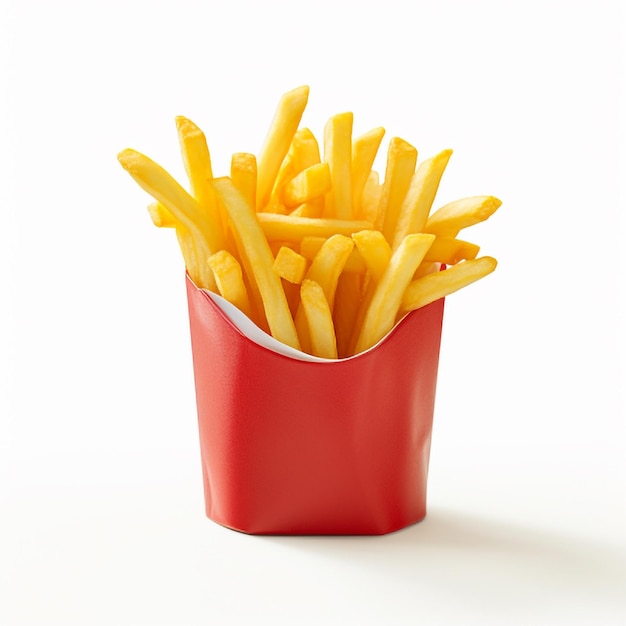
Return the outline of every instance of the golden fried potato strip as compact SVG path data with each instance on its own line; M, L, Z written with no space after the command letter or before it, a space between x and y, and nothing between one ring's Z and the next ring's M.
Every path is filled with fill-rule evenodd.
M249 317L252 318L252 312L244 280L241 266L235 257L225 250L221 250L210 257L208 262L214 274L218 289L219 294Z
M427 219L424 231L443 237L455 237L462 229L479 223L489 218L501 205L501 201L493 196L476 196L453 201L440 208Z
M478 280L494 271L498 262L492 257L485 256L475 259L465 261L441 271L428 274L410 283L403 296L399 312L400 317L410 311L420 308L452 293Z
M282 200L286 207L293 208L297 206L323 196L328 192L331 186L330 170L328 163L319 163L310 166L296 175L293 179L286 184L282 191Z
M268 242L263 233L254 210L245 200L230 178L223 177L214 179L212 183L230 218L230 224L244 269L248 276L250 284L255 286L260 296L270 332L278 340L299 350L300 345L294 323L280 278L273 269L274 258Z
M250 206L255 207L256 203L257 169L256 156L249 153L234 153L231 158L230 172L230 176L235 186L239 190L246 201Z
M363 230L372 229L373 225L369 222L360 220L345 220L326 218L309 218L290 215L285 215L270 213L258 213L257 218L267 239L271 241L281 241L298 243L306 236L314 236L328 238L336 234L350 236L354 233Z
M376 286L373 296L366 313L355 348L356 353L366 350L374 345L388 333L394 325L405 291L411 280L414 273L434 239L434 235L422 234L407 235L391 258L382 277Z
M353 116L351 112L336 114L328 120L324 130L324 160L329 166L331 182L331 188L326 196L324 216L332 218L349 220L353 218L351 171L352 153L352 134Z
M281 246L275 258L273 266L276 273L282 278L293 284L300 284L304 278L307 268L307 258L286 246Z
M269 201L276 178L282 163L289 150L290 145L297 130L308 100L309 92L309 87L305 85L290 91L283 95L280 100L262 148L257 160L258 168L257 195L257 202L256 207L259 211L263 209Z
M444 150L436 155L420 163L413 176L408 190L400 208L394 235L391 242L393 251L397 248L407 234L423 232L424 228L445 169L452 154L452 150Z
M339 278L355 244L350 237L338 234L332 236L324 243L308 268L305 278L316 282L323 290L332 314L334 306L335 294ZM296 326L303 350L306 352L310 351L310 343L306 321L302 307L298 307L295 319Z
M353 209L355 216L361 215L362 209L362 200L363 192L384 135L386 130L381 127L377 127L355 138L352 144L352 163L351 168Z
M405 197L415 170L417 159L417 151L415 147L399 137L393 137L389 143L386 168L376 225L383 233L388 242L392 243L401 206Z
M323 290L319 284L309 279L305 279L302 283L300 292L301 296L301 304L308 327L308 334L310 339L311 353L316 356L329 359L337 359L337 349L335 333L331 310Z
M118 160L122 166L140 186L171 213L184 229L184 234L179 235L187 242L181 248L189 274L198 287L216 290L216 283L207 261L211 254L217 251L210 237L211 233L205 232L201 206L168 172L148 157L133 149L125 149L118 154Z

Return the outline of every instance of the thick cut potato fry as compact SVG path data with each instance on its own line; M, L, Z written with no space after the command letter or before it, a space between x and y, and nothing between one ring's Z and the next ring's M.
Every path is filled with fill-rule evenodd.
M316 356L329 359L337 359L337 347L334 326L331 311L322 287L311 279L305 279L301 286L301 305L308 327L311 349L311 353Z
M248 153L236 153L231 156L230 176L234 184L251 207L255 207L256 205L257 164L255 155Z
M351 235L354 241L357 249L360 254L369 273L375 282L379 282L386 269L392 254L390 246L384 236L380 231L372 230L365 230Z
M424 260L419 266L414 274L412 282L422 277L432 273L441 271L442 263L429 261Z
M361 301L363 289L364 272L349 272L348 267L351 259L356 255L364 266L356 247L351 254L338 281L335 293L335 301L333 311L333 321L334 323L338 355L341 359L350 355L350 344L354 330Z
M300 243L300 254L311 262L328 239L321 237L304 237ZM344 266L344 272L353 273L364 274L367 268L360 253L355 247L350 254Z
M303 256L290 248L285 246L281 246L275 258L273 266L276 273L282 278L291 283L297 284L301 283L305 275L307 267L307 259Z
M361 198L361 203L360 212L357 219L362 219L370 222L374 225L378 220L378 211L380 206L380 202L382 194L382 186L379 181L379 175L377 171L372 170L368 176Z
M411 180L409 188L400 208L395 231L392 242L392 250L396 249L407 234L423 232L424 228L445 169L452 154L452 150L444 150L436 155L420 163Z
M286 214L291 210L285 206L282 199L283 189L296 174L292 157L288 154L282 164L277 175L269 200L262 210L264 212L282 214Z
M408 312L427 305L460 289L478 280L494 271L498 262L492 257L485 256L476 259L465 261L441 271L428 274L410 283L403 296L399 312L400 317Z
M309 167L320 163L319 147L310 130L306 129L300 129L295 134L287 154L281 164L268 202L260 211L282 214L288 214L298 203L287 206L283 197L285 188L296 176ZM323 209L323 198L315 198L321 200Z
M248 204L229 178L218 178L211 181L231 220L231 226L245 271L249 274L250 283L255 284L261 297L266 318L271 334L278 340L299 350L300 345L294 323L280 278L275 272L273 266L274 259L269 245L260 226L253 208Z
M262 210L268 202L273 189L277 174L286 155L298 127L308 100L309 92L309 87L305 85L285 93L280 100L268 133L257 160L258 173L257 190L257 210Z
M390 244L392 243L401 207L414 173L417 160L417 151L415 147L398 137L394 137L390 142L388 149L386 168L376 226L381 230Z
M140 186L156 200L165 206L185 230L186 234L193 241L194 259L186 260L187 268L192 279L198 287L216 290L216 285L212 272L207 262L212 253L216 252L220 248L213 248L214 242L211 238L211 233L205 232L203 227L205 223L202 218L202 209L197 201L185 191L179 183L166 171L159 165L146 156L133 149L126 149L118 154L118 160L122 166ZM185 246L186 251L190 250L191 246Z
M321 161L319 145L317 140L311 130L307 128L302 128L297 131L294 136L289 151L293 165L293 169L296 174Z
M350 254L354 247L354 243L351 238L343 235L333 235L324 244L309 266L305 278L313 281L320 285L323 290L332 314L334 306L335 293L340 275ZM310 351L310 345L305 317L302 307L298 307L295 319L296 326L303 350L307 352Z
M331 185L330 171L328 163L319 163L311 166L302 171L293 178L290 182L286 184L282 191L282 198L283 202L288 208L292 208L322 196L330 189Z
M259 154L234 153L230 161L230 177L215 177L207 140L201 129L185 116L175 117L183 165L190 183L186 191L163 167L131 148L118 153L119 163L155 201L147 207L154 226L174 229L188 274L197 286L220 293L277 340L300 350L337 359L363 352L379 341L405 313L453 292L494 270L496 261L490 257L478 258L479 246L459 238L459 232L490 217L502 203L494 196L479 196L453 201L433 212L433 205L452 150L443 150L419 164L417 149L402 138L392 137L387 150L384 179L373 169L386 130L379 126L353 139L353 112L331 115L324 128L322 149L311 129L299 127L310 94L307 84L285 93L280 99Z
M354 243L351 238L338 234L329 238L324 244L313 260L308 269L305 277L314 281L320 285L324 291L331 310L333 309L335 292L337 282L350 255L354 247Z
M237 259L225 250L221 250L210 257L208 261L214 275L220 295L231 303L249 317L252 317L252 313L246 287L243 279L243 275L241 267Z
M353 208L355 215L361 215L362 199L363 192L384 135L386 130L381 127L377 127L361 135L353 140L352 147L352 169L351 173L352 183L352 192Z
M300 205L288 214L295 217L316 218L321 218L324 210L324 197L319 197L311 200Z
M353 114L348 112L337 114L329 119L324 130L324 159L329 166L331 181L331 188L325 199L325 216L330 218L345 219L353 219L351 170L352 154L352 136Z
M435 211L427 220L424 231L442 237L455 237L462 229L479 223L489 218L501 205L501 201L493 196L475 196L451 202Z
M208 197L214 198L214 194L208 182L213 176L211 159L210 154L204 133L198 126L186 117L178 116L175 121L181 150L181 154L185 170L189 179L192 195L202 204Z
M175 228L177 223L176 220L168 209L162 204L158 202L150 203L147 208L150 216L154 225L160 228Z
M376 286L374 293L364 318L355 349L356 354L366 350L374 345L388 333L394 325L405 291L411 280L413 275L434 239L434 235L422 234L413 234L407 236L392 256L382 277Z
M190 120L178 115L176 122L182 159L190 184L191 194L198 202L201 207L201 215L204 229L212 250L227 248L225 233L215 194L208 181L213 177L211 159L205 136L202 130Z
M306 236L315 236L328 238L336 234L342 234L350 237L355 232L374 228L370 222L359 220L344 220L325 218L310 218L270 213L258 213L257 218L267 239L298 243Z
M202 225L202 211L198 202L165 170L153 160L139 152L132 149L126 149L118 154L118 160L122 166L144 190L165 206L178 221L192 229Z
M426 255L424 261L443 263L447 265L453 265L463 260L472 259L476 258L480 249L478 245L458 239L436 237L432 245Z

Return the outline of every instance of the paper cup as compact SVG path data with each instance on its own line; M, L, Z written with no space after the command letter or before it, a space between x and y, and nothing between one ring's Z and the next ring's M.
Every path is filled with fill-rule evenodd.
M335 361L305 360L301 352L282 354L250 337L240 321L225 313L213 295L196 287L187 277L187 287L206 513L211 520L229 528L252 534L386 534L423 520L426 513L426 490L444 302L440 300L409 314L375 347L359 355Z

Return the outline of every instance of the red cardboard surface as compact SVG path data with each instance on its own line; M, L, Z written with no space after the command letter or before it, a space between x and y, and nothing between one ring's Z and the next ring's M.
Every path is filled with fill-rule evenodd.
M205 498L207 517L224 526L251 534L386 534L422 520L426 513L426 489L444 302L440 300L407 315L381 343L367 352L347 359L325 362L306 362L271 351L246 337L229 319L205 291L199 289L187 277L187 287Z

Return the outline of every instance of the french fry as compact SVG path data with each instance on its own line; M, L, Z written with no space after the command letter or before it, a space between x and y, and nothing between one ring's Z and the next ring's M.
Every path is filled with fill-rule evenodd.
M339 277L354 247L354 243L350 238L340 234L329 237L313 260L308 269L305 277L314 281L320 285L324 291L327 300L332 312L334 302L335 291Z
M162 204L158 202L150 203L147 208L150 216L154 225L160 228L174 228L177 224L176 220L168 209Z
M481 222L489 218L501 205L501 201L493 196L475 196L451 202L440 208L427 219L424 231L443 237L455 237L463 229Z
M283 197L285 188L296 176L309 167L320 163L319 147L315 138L309 129L300 129L295 134L285 157L280 166L268 203L262 208L263 212L283 214L289 213L298 203L287 206ZM311 205L316 207L315 214L310 210L301 209L298 214L305 213L305 216L320 216L323 209L324 197L317 197Z
M330 169L328 163L319 163L310 166L302 171L286 184L282 191L282 198L283 202L288 208L292 208L320 197L324 195L331 187Z
M351 235L355 232L373 228L371 223L360 220L345 220L326 218L310 218L270 213L258 213L257 218L266 237L269 241L276 240L298 243L306 236L314 236L328 238L336 234Z
M377 127L355 138L352 144L352 160L351 169L353 209L356 217L362 214L362 200L363 192L384 135L386 130L381 127Z
M337 283L333 313L333 319L335 330L338 358L344 358L350 355L350 344L355 326L363 292L364 264L356 247L352 252ZM356 257L363 267L363 271L356 272L349 270L351 260Z
M205 133L187 117L175 118L182 159L189 182L189 192L159 165L136 150L126 149L117 155L121 165L155 201L147 207L152 221L159 228L174 228L188 274L199 287L218 292L279 341L312 354L341 358L362 352L378 342L404 314L456 291L495 270L496 262L492 257L478 257L480 246L459 238L459 232L489 218L502 203L494 196L475 196L451 202L433 212L432 207L452 150L444 150L418 164L416 147L396 136L388 144L384 181L373 168L385 131L379 126L353 139L353 115L350 111L331 116L324 127L322 156L316 136L307 128L298 128L310 95L306 84L282 95L258 157L249 153L233 153L230 164L230 177L215 177Z
M418 279L429 274L441 271L442 263L429 261L424 260L418 267L413 277L413 281Z
M394 137L389 143L386 168L376 225L383 233L388 242L392 243L402 203L405 197L415 170L417 159L417 150L412 145L400 138Z
M213 177L211 159L205 136L202 130L190 120L179 115L176 119L176 124L183 163L190 183L191 194L197 201L201 208L199 213L201 220L201 226L207 237L211 250L219 250L227 247L224 229L214 191L208 181Z
M298 253L286 246L281 246L274 260L274 271L282 278L293 284L301 284L307 268L307 259L302 255Z
M198 126L186 117L179 116L175 119L184 167L190 182L192 195L202 204L209 198L214 201L214 194L208 182L213 176L211 159L210 154L204 133Z
M412 177L409 188L400 208L394 235L391 242L393 251L397 248L407 234L423 232L426 222L440 184L441 178L452 154L452 150L444 150L421 163Z
M309 266L305 278L313 281L320 285L324 292L329 307L332 314L337 283L347 260L354 246L352 239L343 235L337 234L329 238L324 244ZM310 343L306 321L302 307L299 307L295 317L295 323L303 350L306 352L310 351Z
M378 172L373 170L369 173L361 198L361 202L360 211L356 218L368 221L374 225L378 219L378 212L380 205L380 201L382 193L382 186L380 185Z
M319 146L318 142L311 130L307 128L301 128L295 133L289 151L293 165L293 169L296 174L316 164L320 163L321 160Z
M300 243L300 254L311 262L328 239L321 237L304 237ZM344 272L362 274L364 274L367 269L361 255L355 247L350 254L344 266Z
M392 254L390 247L382 232L374 230L364 230L353 234L352 237L368 271L375 282L379 282L386 269Z
M317 218L321 218L324 210L324 197L319 197L308 201L300 205L288 214L295 217Z
M309 86L301 86L284 94L279 103L266 138L257 160L258 169L257 192L257 210L262 210L268 202L276 179L277 174L288 151L301 119L308 100L309 92Z
M407 235L390 260L383 275L377 285L365 316L355 348L356 353L364 351L376 344L393 327L402 302L404 293L409 284L414 273L434 239L434 235L422 234Z
M288 154L282 164L277 175L269 200L262 209L263 212L272 213L285 214L289 212L282 202L282 194L285 186L295 175L295 171L293 165L293 161L290 155Z
M432 245L426 255L424 261L437 262L449 265L453 265L463 260L472 259L476 258L480 249L478 245L458 239L436 237Z
M230 176L233 183L239 190L246 201L250 206L255 207L256 203L257 167L255 155L248 153L236 153L231 156Z
M308 327L308 332L310 339L311 353L316 356L329 359L337 359L337 349L335 333L331 310L323 290L319 284L309 279L305 279L301 286L301 301L303 313Z
M300 345L294 323L280 278L274 271L273 264L274 259L269 245L260 226L253 208L248 204L229 178L222 177L213 180L212 184L229 214L232 229L244 268L255 284L261 297L264 311L271 334L278 340L299 350Z
M326 217L348 220L353 218L351 170L352 154L352 136L353 114L348 112L335 115L329 119L324 130L324 159L329 165L331 184L331 188L326 196L324 213Z
M212 253L220 248L212 248L210 233L206 233L203 229L202 209L196 200L187 193L174 178L159 165L146 156L135 150L127 148L118 154L118 160L122 166L143 189L159 202L165 206L186 231L186 236L190 237L194 245L185 245L183 252L190 256L193 249L193 258L186 258L187 268L192 279L199 287L216 290L215 280L207 262Z
M498 262L493 257L485 256L476 259L465 261L439 272L431 273L410 283L403 296L399 312L400 317L408 312L422 307L441 298L449 295L489 274L495 270Z
M222 250L209 257L208 262L213 272L220 295L240 310L249 317L252 317L252 313L246 287L244 281L241 266L235 257L225 250Z

